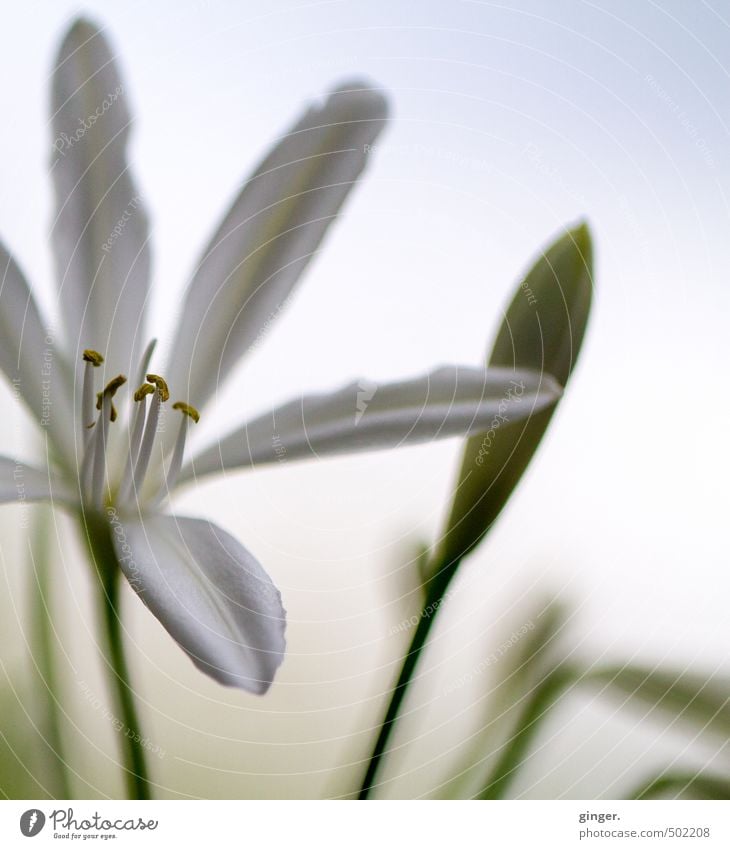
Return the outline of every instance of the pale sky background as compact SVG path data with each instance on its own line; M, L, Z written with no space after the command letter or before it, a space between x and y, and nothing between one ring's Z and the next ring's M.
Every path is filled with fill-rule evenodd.
M0 32L0 233L50 307L53 291L48 233L50 222L48 77L58 42L74 15L83 11L109 29L138 116L130 155L152 219L156 294L151 331L165 341L188 271L245 174L306 103L344 78L363 75L388 91L393 117L361 185L288 309L247 365L237 372L204 426L208 437L271 402L363 376L377 380L416 374L442 362L479 363L521 272L563 226L586 216L593 229L597 256L595 309L579 368L537 458L491 538L468 563L441 621L437 666L422 679L399 740L408 744L388 766L386 793L413 795L436 791L459 754L448 747L483 720L475 700L490 686L486 678L443 699L438 695L526 621L528 600L541 587L577 605L572 639L585 657L638 658L728 672L727 439L730 411L727 376L730 248L730 74L730 5L719 2L421 2L183 2L48 2L14 5ZM127 607L134 664L149 735L167 751L152 767L169 795L337 795L353 788L406 636L388 636L389 628L416 611L409 547L436 536L446 508L461 446L453 441L400 451L283 467L201 485L180 499L181 512L208 516L236 535L258 556L281 589L290 618L288 658L270 695L263 700L222 689L199 675L130 593ZM613 707L576 698L575 711L563 711L518 791L525 795L614 796L636 777L677 749ZM58 556L64 644L77 667L66 696L78 726L74 757L81 795L116 794L108 722L79 695L79 677L104 694L91 634L88 581L72 546ZM3 630L22 649L22 542L12 510L1 517L3 562L9 578ZM17 449L23 426L17 410L0 425L3 441Z

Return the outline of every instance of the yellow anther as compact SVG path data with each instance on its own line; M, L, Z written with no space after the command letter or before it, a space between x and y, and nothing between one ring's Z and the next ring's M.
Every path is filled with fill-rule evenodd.
M85 349L82 355L82 360L90 363L95 367L99 367L104 361L103 356L98 352L91 349Z
M151 373L146 375L147 382L148 381L156 386L160 399L163 402L168 401L170 396L169 390L166 381L161 376Z
M128 380L125 376L120 374L111 380L107 385L102 392L97 393L96 409L101 411L104 396L113 397L117 391ZM117 410L112 402L110 410L110 421L114 422L117 418Z
M104 392L98 392L97 394L96 409L101 411L103 402ZM110 421L116 421L117 415L117 411L112 401L110 409ZM90 428L94 426L95 422L93 422L86 427Z
M136 390L133 396L135 402L139 402L143 400L143 398L150 394L154 393L155 388L152 384L148 383L144 383Z
M196 423L198 423L200 416L198 410L184 402L179 401L173 404L173 410L179 410L183 413L188 416Z
M111 380L107 385L104 390L104 394L108 394L112 398L119 388L127 382L126 376L120 374Z

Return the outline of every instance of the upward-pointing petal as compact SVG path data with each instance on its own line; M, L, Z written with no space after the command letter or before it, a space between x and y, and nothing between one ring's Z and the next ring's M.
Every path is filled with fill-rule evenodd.
M52 232L62 312L70 338L70 354L75 362L83 348L92 348L102 353L112 373L136 370L143 333L142 321L148 289L150 260L147 216L129 170L126 153L131 123L127 94L106 39L94 25L82 19L75 22L62 42L53 76L52 95L52 124L53 132L51 169L56 198L56 213Z
M283 658L285 646L285 615L279 592L256 559L230 534L205 520L158 515L152 515L141 521L119 521L111 527L119 565L132 586L146 605L201 670L223 684L262 694L268 689Z
M56 350L56 341L44 326L37 304L22 272L13 258L0 242L0 367L30 411L35 421L49 430L56 446L70 458L73 453L73 417L70 405L69 378L66 365L60 352Z
M355 184L368 159L370 146L384 126L388 107L383 96L361 83L351 83L332 92L322 106L311 106L267 156L247 182L206 249L189 286L171 356L168 374L173 391L200 408L242 354L254 344L264 328L277 316Z

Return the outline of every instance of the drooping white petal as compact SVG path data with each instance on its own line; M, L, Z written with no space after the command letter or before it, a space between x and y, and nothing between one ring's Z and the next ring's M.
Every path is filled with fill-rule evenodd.
M28 283L18 265L0 242L0 367L12 384L12 388L26 404L36 422L49 431L56 445L70 458L73 454L74 437L69 374L67 364L57 346L55 335L44 324Z
M0 503L22 502L31 502L49 500L56 500L66 503L72 503L76 500L74 495L57 476L53 476L46 470L36 468L4 456L0 456Z
M352 383L330 394L304 396L274 409L243 426L197 456L183 471L181 480L228 469L328 455L389 448L436 439L497 429L508 421L522 420L556 400L562 390L551 376L532 371L445 366L418 378L390 384L380 384L364 380Z
M62 312L68 334L70 355L76 363L83 348L92 348L104 354L109 374L136 372L140 347L144 339L143 318L149 280L148 222L141 197L130 175L126 152L131 124L126 88L116 68L114 56L103 34L92 24L82 19L76 21L64 38L57 59L52 88L52 133L51 172L56 194L56 216L51 228Z
M268 689L283 658L285 646L285 615L279 592L256 559L231 535L207 521L154 514L141 521L118 518L112 522L112 534L120 566L132 586L146 605L201 670L223 684L262 694Z
M368 161L371 145L385 124L387 105L382 95L355 81L332 92L322 106L311 106L262 162L248 180L205 251L188 289L166 376L175 395L200 408L246 350L253 346L282 310L290 294Z

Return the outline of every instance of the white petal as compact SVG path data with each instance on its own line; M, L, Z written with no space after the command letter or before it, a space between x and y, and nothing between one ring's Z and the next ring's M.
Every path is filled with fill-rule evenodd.
M384 126L388 106L382 96L360 83L352 83L331 93L323 105L310 107L262 162L246 184L208 246L190 284L182 310L182 318L172 350L167 377L174 394L199 407L212 395L236 362L265 333L282 308L367 163L370 146Z
M126 152L131 123L126 89L116 68L114 56L103 34L92 24L82 19L75 22L62 42L53 76L51 170L56 196L56 215L52 230L61 305L69 339L69 353L76 364L84 348L96 349L105 356L108 373L133 373L137 369L143 334L143 318L148 289L150 260L147 217L139 193L130 175Z
M0 242L0 367L11 382L13 390L23 399L35 421L48 430L57 446L69 457L73 456L73 418L70 400L68 367L60 351L56 347L56 339L44 325L36 302L21 269Z
M285 613L278 590L256 559L230 534L204 520L151 514L142 521L127 521L120 517L112 522L112 534L121 568L140 598L201 670L223 684L262 694L268 689L283 658L284 648Z
M57 500L66 503L72 503L76 500L73 494L55 476L51 476L48 471L32 467L10 458L0 455L0 503L44 501L45 500Z
M245 425L196 457L182 473L182 480L223 470L310 457L388 448L452 436L480 432L503 425L494 417L503 416L509 421L522 420L556 400L562 390L551 376L532 371L447 366L415 379L383 385L364 380L350 384L331 394L305 396L277 408Z

